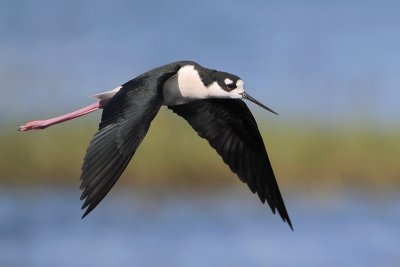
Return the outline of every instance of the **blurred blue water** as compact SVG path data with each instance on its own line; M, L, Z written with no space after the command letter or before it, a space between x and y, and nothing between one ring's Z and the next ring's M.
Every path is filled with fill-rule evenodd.
M299 195L286 199L295 229L294 233L265 207L257 202L254 196L237 192L225 192L202 194L186 193L162 194L157 197L142 193L113 192L87 219L81 220L77 190L60 189L24 191L2 189L0 196L0 266L135 266L297 266L355 266L400 266L400 260L400 197L393 195L373 199L364 195L347 193L320 199Z

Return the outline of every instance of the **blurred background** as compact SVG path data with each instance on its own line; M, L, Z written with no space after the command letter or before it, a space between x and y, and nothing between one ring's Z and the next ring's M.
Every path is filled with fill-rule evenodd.
M400 120L400 52L400 3L396 1L351 0L347 1L173 1L6 1L0 1L0 92L2 99L0 107L0 266L320 266L400 266L400 217ZM175 61L188 59L204 66L237 74L245 81L247 92L281 114L276 116L249 103L259 125L294 227L294 233L243 185L209 146L180 117L163 107L128 168L110 193L91 215L81 221L79 181L80 169L86 148L98 125L100 112L41 131L22 133L16 131L17 125L33 120L60 115L94 102L87 96L110 90L152 68Z

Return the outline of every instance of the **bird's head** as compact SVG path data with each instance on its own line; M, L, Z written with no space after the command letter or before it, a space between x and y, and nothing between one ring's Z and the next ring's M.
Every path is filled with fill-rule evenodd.
M169 79L164 86L164 104L169 105L174 105L186 103L196 99L218 98L233 99L246 99L258 105L271 112L276 113L246 93L244 82L240 77L229 73L206 68L205 68L194 62L190 62L181 67L175 76Z
M277 113L261 103L255 99L245 92L245 88L243 80L237 76L226 72L215 71L211 76L214 82L208 86L210 96L218 98L222 98L241 99L241 98L246 99L277 115Z

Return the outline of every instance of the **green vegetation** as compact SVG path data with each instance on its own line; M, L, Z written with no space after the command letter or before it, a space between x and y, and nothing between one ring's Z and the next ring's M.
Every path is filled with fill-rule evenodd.
M296 124L289 126L271 122L266 125L260 121L261 129L273 165L280 184L286 188L332 188L354 186L367 188L400 186L400 180L400 129L378 130L373 127L358 128L350 126L339 129L334 127L328 128L316 124L304 125ZM176 187L190 185L205 187L211 185L240 184L219 157L209 146L206 141L200 138L184 120L163 109L152 125L148 134L120 181L127 186ZM82 160L87 146L97 127L97 121L91 116L44 130L21 133L12 128L1 132L0 145L0 183L8 185L65 184L78 184Z

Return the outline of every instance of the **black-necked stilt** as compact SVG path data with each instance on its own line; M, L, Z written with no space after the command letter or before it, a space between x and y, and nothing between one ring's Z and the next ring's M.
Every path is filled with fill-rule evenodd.
M159 67L147 72L108 92L97 94L98 102L76 111L62 116L46 120L33 121L19 127L20 131L42 129L58 123L78 117L102 108L103 112L98 132L94 136L87 150L82 168L81 181L82 196L80 200L85 200L82 209L86 209L83 218L97 206L113 186L124 170L149 129L151 122L162 105L168 106L172 111L185 119L201 137L206 139L230 168L242 181L247 183L252 193L256 192L263 203L267 201L273 212L277 209L282 219L292 226L279 189L261 136L254 118L247 106L241 99L247 99L270 111L276 113L253 98L244 91L244 82L237 76L227 73L205 68L192 61L180 61Z

